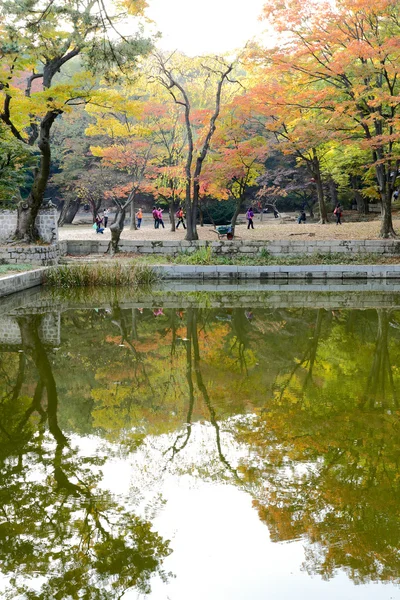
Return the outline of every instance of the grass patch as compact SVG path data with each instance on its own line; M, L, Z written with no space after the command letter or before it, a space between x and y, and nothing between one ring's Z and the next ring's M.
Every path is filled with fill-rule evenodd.
M160 279L155 272L150 266L143 264L139 265L132 262L123 264L116 262L111 264L97 263L64 265L49 269L46 273L46 282L49 286L66 289L71 288L106 286L116 287L127 286L150 286Z
M28 264L0 264L0 276L10 274L8 273L24 272L37 268L32 265Z
M169 256L167 261L174 264L197 265L205 265L216 264L214 261L216 257L212 255L212 248L208 246L209 247L201 247L191 253L187 252L180 252L176 257Z

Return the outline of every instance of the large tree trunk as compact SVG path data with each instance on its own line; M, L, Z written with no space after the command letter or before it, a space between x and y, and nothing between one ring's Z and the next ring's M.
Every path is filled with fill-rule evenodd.
M172 199L169 203L169 213L171 228L171 232L175 232L176 228L175 224L174 203Z
M392 199L392 190L389 189L388 185L384 190L381 195L382 209L382 222L380 232L380 236L383 238L396 238L397 235L393 227L392 216L392 209L391 205Z
M376 174L381 196L382 210L382 222L380 232L380 236L383 238L396 238L397 236L393 228L392 215L392 205L393 185L390 177L386 171L386 167L382 164L378 164L375 168Z
M58 222L58 226L61 227L65 224L71 224L77 213L79 209L80 205L80 200L78 199L73 200L67 199L64 203L63 208L62 208Z
M325 201L322 180L320 169L319 159L317 155L316 151L313 147L312 173L316 183L318 201L319 207L320 219L320 223L323 224L329 222Z
M190 216L187 210L187 233L185 239L191 241L198 240L197 225L197 213L199 197L199 186L198 179L194 177L193 184L193 196L189 202L190 204ZM199 159L196 160L199 161Z
M111 240L107 252L113 255L119 252L119 245L120 237L124 228L125 219L126 213L126 205L119 210L116 216L115 221L111 224L109 228L111 233Z
M27 242L33 242L38 240L39 236L35 223L39 210L42 205L45 192L50 172L51 159L50 138L50 130L55 120L62 111L49 111L41 121L38 146L41 154L39 167L34 170L34 180L28 198L18 204L18 216L17 229L15 234L15 238Z
M242 198L238 198L240 199L236 199L236 204L234 213L231 220L231 226L234 228L236 226L236 222L238 217L239 216L242 203Z
M193 225L193 208L191 198L190 179L186 186L186 198L185 202L186 216L186 220L187 230L185 238L186 240L190 241L198 239L196 227L196 220L194 220L194 228Z
M352 175L350 177L350 183L354 198L356 202L357 206L357 210L361 215L365 215L369 213L369 207L368 202L363 196L360 190L361 184L360 177Z
M330 178L328 183L329 189L329 194L332 202L335 207L339 201L338 196L337 185L335 181L331 178Z

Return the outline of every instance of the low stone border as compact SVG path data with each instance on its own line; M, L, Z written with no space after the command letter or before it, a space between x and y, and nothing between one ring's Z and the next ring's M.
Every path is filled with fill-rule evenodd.
M212 254L219 255L236 255L254 257L264 252L274 256L282 256L303 254L334 254L338 253L353 254L381 254L400 257L400 242L395 240L315 240L311 239L300 240L250 241L249 240L217 241L200 240L191 242L183 240L161 240L157 241L121 240L119 246L121 253L150 254L169 256L175 256L182 253L190 254L202 248L211 248ZM82 256L92 254L103 254L107 251L109 244L108 240L66 240L66 254L73 256Z
M0 278L0 297L9 295L21 291L41 285L44 280L45 268L20 273L11 275Z
M250 281L269 282L280 285L291 282L329 282L329 286L336 281L351 284L352 281L364 282L385 281L393 284L392 289L400 291L400 265L340 265L278 266L233 266L225 265L205 266L170 265L152 267L162 280L177 281L185 280L200 281L215 280L228 282L233 281ZM0 297L41 285L44 280L45 268L44 268L0 278Z
M169 280L182 279L204 280L213 279L238 279L283 280L295 279L316 280L339 279L343 280L360 279L385 279L389 278L400 279L400 265L335 265L259 266L212 265L208 266L181 265L153 266L156 272L161 278Z

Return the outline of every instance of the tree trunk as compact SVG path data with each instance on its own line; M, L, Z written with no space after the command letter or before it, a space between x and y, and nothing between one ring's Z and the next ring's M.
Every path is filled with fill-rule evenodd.
M56 118L63 111L49 111L41 121L38 146L41 153L39 167L34 170L34 180L28 198L18 204L18 214L17 229L15 234L15 238L27 242L33 242L38 240L39 236L35 223L39 210L42 205L45 192L50 172L51 159L50 138L50 130Z
M329 221L325 202L321 175L320 168L319 160L315 149L313 149L312 172L316 182L317 193L318 199L320 218L320 223L323 224L327 223Z
M356 202L357 206L357 210L360 214L365 215L369 213L369 209L368 202L363 196L360 191L360 184L361 184L359 176L350 176L350 183L354 198Z
M242 199L240 198L238 199L236 199L236 204L234 213L231 220L231 225L233 229L236 225L236 222L239 215L242 203Z
M204 216L202 206L200 202L199 205L199 219L200 227L204 227Z
M119 252L119 245L120 237L124 228L125 219L126 213L126 206L120 208L115 220L109 227L111 234L111 240L107 252L112 255L113 255Z
M80 200L78 199L73 200L67 199L64 204L62 209L60 215L58 222L58 226L61 227L65 224L71 224L77 213L79 209L80 205Z
M169 203L169 213L171 229L170 230L171 232L175 232L176 229L175 224L175 216L174 211L175 209L173 200L172 199Z
M331 178L330 178L328 183L329 187L329 191L331 200L334 206L336 206L339 200L338 198L337 185L335 181Z
M187 230L186 234L185 239L189 241L196 240L198 239L198 236L196 228L196 219L194 219L194 227L193 224L193 218L194 206L192 205L191 196L190 184L191 183L187 184L185 205L186 213L186 220Z
M396 238L397 236L394 230L392 219L392 204L393 186L390 179L386 171L385 165L379 164L375 167L376 172L376 176L380 190L382 207L382 222L380 232L380 236L383 238Z
M380 237L385 238L396 238L397 235L393 227L392 216L391 204L392 200L392 190L389 189L389 186L386 186L384 190L381 194L382 210L382 222L380 232Z
M131 204L130 203L131 209L131 216L130 229L133 230L137 230L136 220L135 215L135 195L132 195Z

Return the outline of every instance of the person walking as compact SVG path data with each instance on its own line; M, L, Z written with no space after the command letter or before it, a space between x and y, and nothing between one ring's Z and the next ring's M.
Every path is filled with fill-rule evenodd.
M140 229L142 221L143 215L142 208L139 208L138 212L136 213L137 223L137 228Z
M342 211L340 203L338 203L335 208L334 210L334 214L336 217L336 225L341 224L342 224L341 221Z
M161 223L163 229L164 227L165 229L163 219L162 217L162 214L163 210L159 208L157 209L158 215L158 220L160 225Z
M248 222L248 226L247 229L250 229L250 226L253 230L254 228L253 220L254 214L254 213L251 207L249 207L247 211L246 216Z
M105 208L103 212L103 216L104 228L107 228L107 226L109 215L109 209L107 208Z
M177 210L176 216L178 220L177 222L176 229L178 229L180 224L182 224L184 229L186 229L186 226L184 222L184 215L183 208L181 207L179 207L178 212Z
M157 206L153 206L152 214L154 221L154 228L157 229L159 228L159 222L158 211L156 207Z

